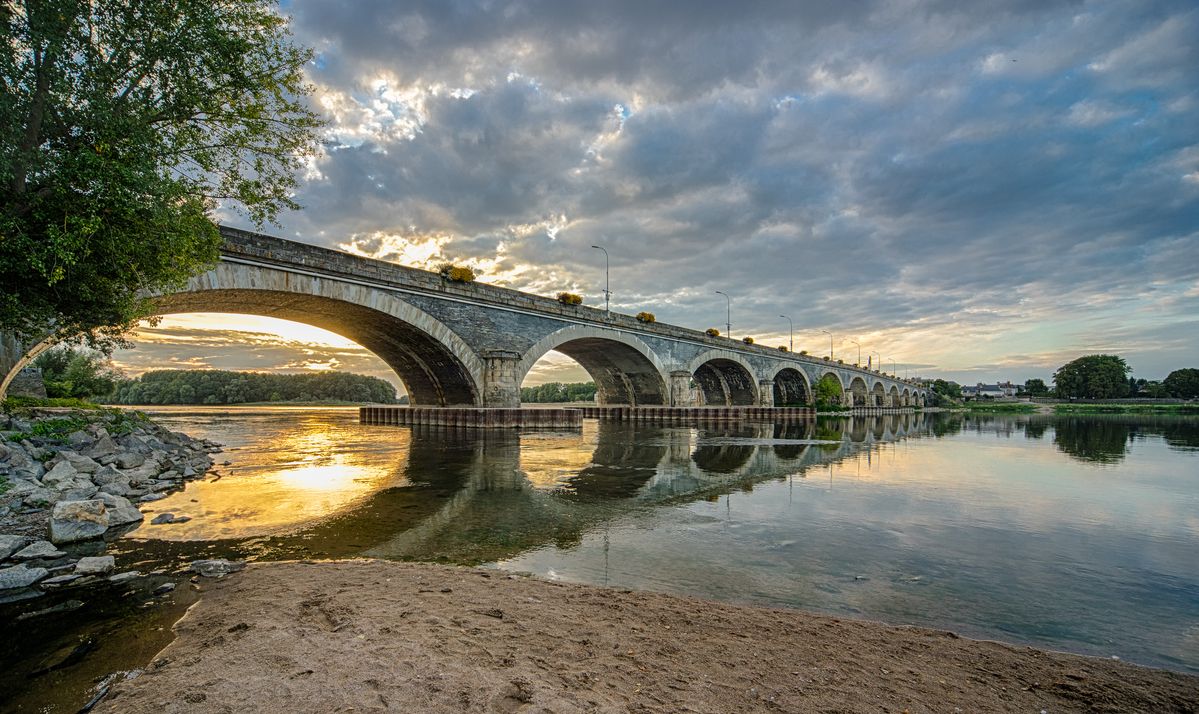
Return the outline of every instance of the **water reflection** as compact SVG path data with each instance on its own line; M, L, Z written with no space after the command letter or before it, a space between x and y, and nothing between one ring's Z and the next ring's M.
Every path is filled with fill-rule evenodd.
M916 414L722 426L585 421L581 432L521 432L360 426L351 410L159 415L168 426L228 444L221 479L194 484L155 506L195 517L183 526L143 526L111 548L123 568L172 570L198 557L265 559L376 557L475 564L486 563L574 580L804 608L957 630L983 637L1016 640L1183 669L1199 669L1199 577L1193 557L1199 546L1199 485L1193 477L1199 449L1199 420Z

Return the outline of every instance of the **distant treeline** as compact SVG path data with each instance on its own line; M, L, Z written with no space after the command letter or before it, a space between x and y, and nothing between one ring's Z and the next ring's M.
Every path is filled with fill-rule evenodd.
M122 404L237 404L259 402L313 402L324 401L396 403L396 391L393 385L379 378L350 373L326 372L299 374L278 374L209 370L164 370L147 372L135 379L119 382L107 401Z
M565 383L553 382L531 387L521 387L521 401L528 403L553 403L594 401L597 390L596 386L593 382L577 383Z

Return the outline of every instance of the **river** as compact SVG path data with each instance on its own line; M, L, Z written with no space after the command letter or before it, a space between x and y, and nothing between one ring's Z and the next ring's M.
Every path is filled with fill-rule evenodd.
M144 525L108 547L120 567L154 574L138 588L94 594L70 612L16 621L17 608L0 611L0 685L11 711L76 711L99 676L140 666L170 640L170 625L196 597L178 570L200 556L261 560L369 557L482 565L567 580L949 629L961 634L1125 660L1192 673L1199 672L1199 421L1193 418L913 415L722 426L666 426L585 420L581 432L440 430L358 425L355 409L307 408L156 408L150 414L166 427L226 444L215 475L149 507L193 517L187 524ZM155 597L149 591L166 581L180 583L172 594ZM47 596L23 612L55 604Z

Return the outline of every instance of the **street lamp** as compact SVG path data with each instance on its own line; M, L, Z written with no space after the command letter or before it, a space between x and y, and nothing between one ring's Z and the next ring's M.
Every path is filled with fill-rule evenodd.
M605 287L604 291L605 297L605 311L609 312L610 299L611 293L609 289L609 258L608 253L605 248L595 245L591 245L592 248L601 250L605 256Z
M830 352L829 359L831 360L835 358L834 351L834 346L832 333L826 330L822 329L819 331L829 335L830 339Z
M893 357L887 355L887 359L892 360L892 375L898 378L896 367L896 363Z
M731 339L732 338L731 331L731 299L728 294L722 291L716 290L715 293L724 295L726 298L726 336Z
M857 360L854 365L860 367L860 345L857 341L851 340L847 340L847 341L856 345L858 349L857 354Z
M780 315L781 318L787 319L790 325L790 330L789 351L794 352L793 336L793 332L794 328L792 319L785 315Z
M872 354L879 357L879 359L875 366L875 370L879 372L883 372L882 361L882 357L881 353L876 352L869 353L867 354Z

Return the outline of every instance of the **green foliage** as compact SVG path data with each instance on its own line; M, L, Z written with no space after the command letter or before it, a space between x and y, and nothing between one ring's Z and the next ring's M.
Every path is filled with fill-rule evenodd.
M656 318L654 314L649 312L642 311L637 314L636 317L637 320L644 323L652 323L656 322Z
M1127 396L1129 392L1127 376L1131 369L1122 358L1114 355L1097 354L1081 357L1062 366L1053 374L1057 396L1065 398L1083 398L1096 399L1119 398Z
M112 393L121 377L107 356L95 350L64 345L58 345L43 352L31 363L41 370L48 397L52 398L85 399L104 397Z
M395 403L395 387L380 378L341 372L324 372L305 374L278 374L209 370L164 370L148 372L135 379L121 383L115 392L114 401L121 404L236 404L276 401L317 402L321 401Z
M541 385L521 388L521 401L527 403L546 403L587 402L594 401L597 391L597 387L593 382L577 383L567 383L554 382Z
M969 412L988 413L1011 413L1024 414L1035 413L1038 409L1035 404L1024 402L1015 403L1011 402L1001 402L975 401L969 403L967 408Z
M0 474L0 495L2 495L8 491L11 486L6 476Z
M560 292L557 296L557 300L564 305L580 305L583 300L581 296L568 292Z
M720 331L716 328L709 328L704 331L710 337L720 337Z
M810 353L806 350L800 350L799 354L805 356L806 356Z
M743 343L747 344L748 345L752 345L756 342L755 341L753 337L752 337L747 336L742 338Z
M437 271L444 279L454 282L468 283L474 282L477 276L471 267L464 266L458 266L448 262L439 265Z
M782 352L788 352L788 350L787 346L783 345L778 345L777 349Z
M954 382L948 381L941 379L937 379L930 385L934 393L948 397L952 399L962 399L961 386Z
M1199 414L1199 405L1183 404L1055 404L1054 412L1058 414Z
M828 374L817 381L814 387L814 394L816 405L818 410L841 406L841 399L843 390L839 381L835 376Z
M1042 379L1036 378L1030 378L1024 384L1023 391L1030 396L1036 397L1047 396L1050 392L1049 388Z
M93 344L108 348L120 342L119 335L151 310L146 291L170 290L217 261L220 237L209 213L219 204L243 209L253 221L273 220L280 210L294 208L295 173L313 153L319 119L305 107L302 67L313 55L292 45L285 19L272 0L173 0L169 2L129 2L125 0L34 0L0 4L0 277L0 327L30 341L86 333Z
M1165 392L1173 397L1187 399L1199 398L1199 369L1193 368L1183 368L1171 372L1161 384Z
M95 410L104 409L99 405L83 399L75 398L41 398L25 396L9 396L0 403L0 410L7 413L24 412L34 408L68 408L84 410Z

